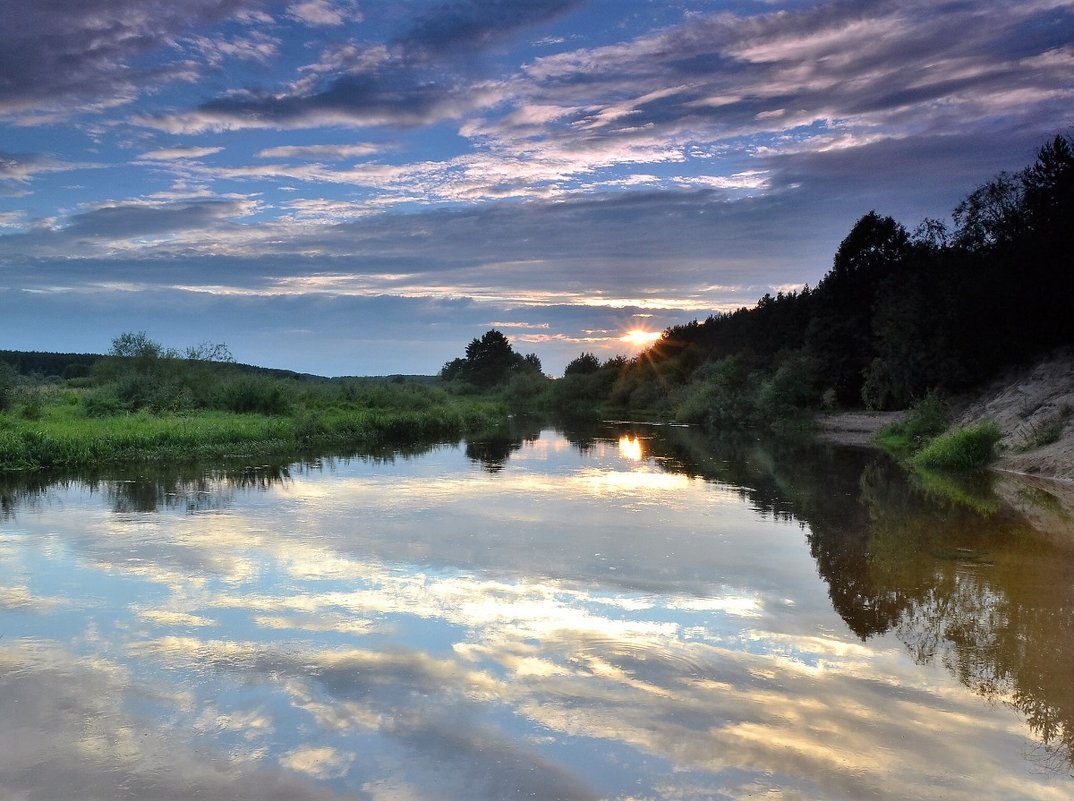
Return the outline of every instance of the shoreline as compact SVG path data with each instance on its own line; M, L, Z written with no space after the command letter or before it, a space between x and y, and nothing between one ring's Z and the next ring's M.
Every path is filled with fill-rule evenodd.
M820 441L847 446L879 449L873 438L881 428L898 420L906 414L905 412L887 412L847 411L845 412L827 412L818 414L813 418L816 429L816 438Z

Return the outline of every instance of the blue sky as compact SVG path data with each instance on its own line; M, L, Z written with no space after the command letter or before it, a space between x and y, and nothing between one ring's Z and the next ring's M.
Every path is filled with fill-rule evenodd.
M763 293L817 283L855 219L874 208L913 227L926 216L946 219L961 197L997 172L1025 167L1045 140L1074 126L1074 3L1055 0L1012 2L820 2L585 0L183 0L0 0L0 348L101 352L121 331L142 330L170 347L224 341L240 361L331 375L433 372L491 326L504 331L521 352L536 352L552 375L583 350L606 356L630 350L619 338L631 327L655 329L754 303Z

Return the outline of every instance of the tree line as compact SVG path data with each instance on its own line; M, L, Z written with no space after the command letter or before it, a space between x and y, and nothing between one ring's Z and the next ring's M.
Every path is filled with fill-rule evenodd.
M826 406L902 409L932 390L953 394L981 384L1003 367L1023 362L1051 349L1074 342L1074 140L1061 134L1039 149L1035 162L1016 174L1002 173L969 193L953 211L951 224L928 218L912 230L874 210L860 217L836 251L832 267L814 288L763 296L755 306L668 328L653 346L633 359L604 364L585 353L569 365L566 375L590 375L591 380L574 388L626 408L663 410L691 423L757 422L797 409Z

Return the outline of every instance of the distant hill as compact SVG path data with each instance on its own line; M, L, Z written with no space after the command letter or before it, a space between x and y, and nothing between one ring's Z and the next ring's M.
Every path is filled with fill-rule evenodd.
M8 363L19 375L44 377L75 378L88 376L96 363L105 358L117 358L103 354L85 353L65 353L11 350L0 350L0 363ZM395 374L383 376L351 376L329 377L283 369L236 363L228 363L230 367L246 373L281 379L290 379L306 382L335 382L348 381L371 382L396 382L436 383L440 379L434 375L411 375Z

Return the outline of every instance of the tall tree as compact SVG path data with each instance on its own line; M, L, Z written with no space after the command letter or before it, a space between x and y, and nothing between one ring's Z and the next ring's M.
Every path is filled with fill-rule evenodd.
M898 271L910 252L910 239L905 229L891 217L883 217L872 211L859 219L838 249L833 261L833 268L822 280L812 294L813 313L806 334L807 347L816 360L822 380L835 390L837 399L844 405L860 404L865 372L874 358L872 312L879 288L889 276Z

